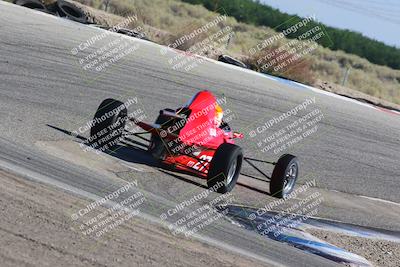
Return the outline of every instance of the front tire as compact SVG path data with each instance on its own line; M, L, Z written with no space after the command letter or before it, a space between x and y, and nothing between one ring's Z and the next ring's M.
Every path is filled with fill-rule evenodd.
M285 154L281 156L276 164L271 177L270 186L270 192L272 196L279 198L285 197L293 191L298 176L299 166L298 159L294 156L289 154Z
M236 183L239 176L243 160L243 154L242 150L239 146L232 144L224 143L219 146L212 159L208 173L207 182L208 187L216 189L217 192L222 193L226 193L231 191L234 187Z

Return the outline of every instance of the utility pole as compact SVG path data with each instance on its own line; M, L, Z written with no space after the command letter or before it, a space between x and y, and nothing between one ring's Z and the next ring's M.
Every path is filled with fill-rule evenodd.
M350 71L350 67L347 67L345 71L344 77L342 82L342 86L346 86L345 85L347 82Z

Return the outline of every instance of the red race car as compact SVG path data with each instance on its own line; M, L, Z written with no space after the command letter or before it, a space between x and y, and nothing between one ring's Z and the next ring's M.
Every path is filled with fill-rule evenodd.
M298 174L298 161L295 156L288 154L283 155L277 162L271 162L243 157L243 149L235 143L235 139L242 139L244 135L233 131L223 119L223 112L215 96L210 91L200 91L185 105L177 109L163 109L154 123L146 123L128 114L126 105L118 100L106 99L100 105L94 117L92 124L90 141L92 146L103 151L114 149L118 149L118 144L127 134L127 122L131 122L144 130L144 132L131 132L130 134L148 142L147 150L166 168L187 173L207 179L207 186L218 192L223 193L231 191L237 182L243 162L247 162L259 172L270 179L270 193L277 197L284 197L293 190ZM268 163L275 165L271 177L266 176L252 161ZM150 139L143 137L144 134L150 134Z

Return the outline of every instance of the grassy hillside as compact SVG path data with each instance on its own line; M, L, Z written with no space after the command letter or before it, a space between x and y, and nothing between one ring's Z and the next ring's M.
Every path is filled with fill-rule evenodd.
M333 50L342 50L351 54L355 54L367 59L371 62L374 63L391 67L391 68L400 69L400 49L387 45L383 43L364 36L357 32L329 27L324 25L327 33L330 37L333 43L322 43L323 46L328 47ZM234 17L241 22L257 25L267 26L275 29L280 32L284 31L287 28L281 23L287 21L295 17L301 19L297 16L289 15L271 7L263 4L258 1L250 0L181 0L184 2L195 4L201 4L210 10L226 13ZM308 29L304 27L296 32L288 35L289 38L297 38ZM318 24L317 22L311 22L308 27L312 27Z

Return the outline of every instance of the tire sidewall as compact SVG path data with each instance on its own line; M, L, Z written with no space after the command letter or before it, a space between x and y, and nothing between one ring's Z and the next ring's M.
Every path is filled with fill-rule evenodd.
M97 110L93 119L94 124L91 128L90 134L92 137L97 136L92 140L92 144L97 142L96 148L98 149L105 150L105 148L110 148L115 147L117 142L121 139L123 130L125 129L127 113L126 107L121 108L120 107L125 104L117 100L111 99L105 99L99 106ZM101 122L96 123L96 118L100 118L104 115L118 108L120 109L117 113ZM98 143L100 140L108 135L111 137L103 143ZM107 129L105 133L100 136L97 135L105 129ZM113 129L109 130L108 127L112 125L116 125ZM119 123L119 125L116 124Z
M67 1L61 0L57 0L57 5L63 17L64 15L68 18L74 21L79 22L84 24L88 24L90 22L89 21L85 13L77 6ZM79 16L70 13L69 10L73 10L75 13L79 15Z
M270 186L271 195L280 198L284 198L293 191L298 177L299 171L299 166L297 157L289 154L283 154L280 158L275 166L271 177ZM284 191L284 178L293 164L297 165L296 166L296 175L294 179L292 187L288 190Z
M239 146L231 144L225 143L219 147L215 153L213 158L210 164L207 180L207 184L209 188L212 188L220 183L223 183L223 185L216 188L216 192L223 193L230 192L234 187L239 177L242 164L243 160L243 154L242 150ZM235 159L237 160L237 164L234 176L229 184L226 184L228 174L230 167Z
M152 133L150 140L149 149L149 151L155 159L160 160L164 157L167 152L167 150L164 143L161 139L161 137L157 134ZM154 124L158 124L162 126L164 124L170 120L167 116L159 114Z

